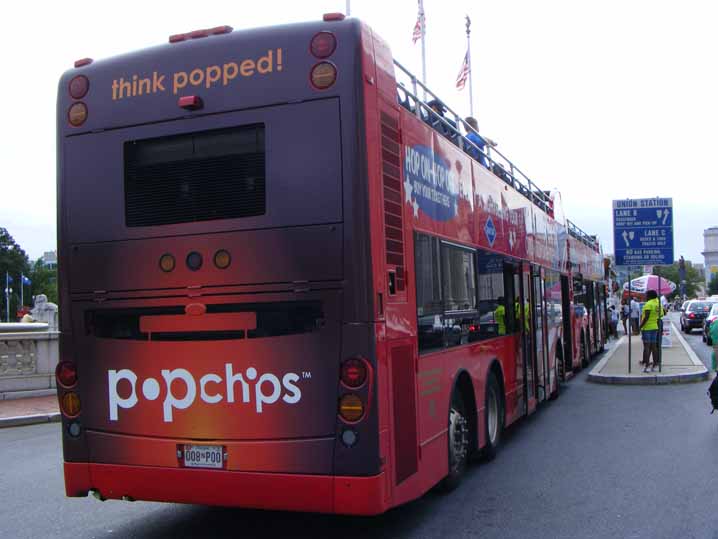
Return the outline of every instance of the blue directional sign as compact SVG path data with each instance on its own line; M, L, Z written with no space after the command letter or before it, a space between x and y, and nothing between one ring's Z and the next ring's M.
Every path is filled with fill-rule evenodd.
M673 222L672 198L650 198L648 199L626 199L613 201L613 216L615 265L671 265L674 261Z

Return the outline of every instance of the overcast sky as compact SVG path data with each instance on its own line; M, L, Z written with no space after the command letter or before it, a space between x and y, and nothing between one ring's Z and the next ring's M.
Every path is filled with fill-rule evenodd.
M716 68L718 3L709 1L607 0L596 2L569 0L426 0L428 85L454 109L468 114L468 89L458 93L454 85L466 48L464 15L471 16L474 100L481 131L499 143L499 148L544 189L560 189L567 215L583 229L600 235L606 252L611 252L611 199L660 196L674 198L676 255L702 263L703 229L718 224L718 190L714 160L718 119L718 72ZM4 103L4 128L0 133L0 221L33 259L55 248L55 107L57 79L74 61L87 56L98 59L165 42L170 34L227 24L237 29L317 19L326 11L345 11L345 1L310 1L220 2L124 0L120 3L78 1L49 3L11 2L3 5L3 30L0 35L3 62L0 103ZM420 47L410 41L417 14L416 0L352 0L351 15L364 19L388 42L396 59L420 74Z

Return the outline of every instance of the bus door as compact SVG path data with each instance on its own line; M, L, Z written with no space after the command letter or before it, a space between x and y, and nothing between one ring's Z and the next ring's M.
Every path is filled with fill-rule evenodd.
M536 370L535 366L536 360L536 350L533 344L535 335L532 329L533 325L531 313L532 311L531 272L531 268L529 264L523 264L521 271L519 315L521 332L521 341L522 359L524 378L524 401L526 405L525 411L527 415L535 411L537 406L536 391Z
M534 338L533 340L536 353L536 380L537 400L540 402L546 399L549 392L549 371L545 325L544 296L544 283L540 268L534 267L531 273L532 280L531 301L531 317L532 321Z
M569 276L561 275L561 308L563 328L563 350L564 372L567 373L573 368L573 357L571 317L571 308L569 290Z

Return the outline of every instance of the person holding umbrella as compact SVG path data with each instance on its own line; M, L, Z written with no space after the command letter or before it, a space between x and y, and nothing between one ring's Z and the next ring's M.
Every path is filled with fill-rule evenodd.
M642 362L644 366L643 372L647 374L650 365L651 373L658 366L659 356L659 352L658 348L659 344L658 336L660 326L659 321L663 316L664 313L655 290L648 290L646 294L647 300L643 308L640 326L644 348ZM651 355L653 359L651 364Z

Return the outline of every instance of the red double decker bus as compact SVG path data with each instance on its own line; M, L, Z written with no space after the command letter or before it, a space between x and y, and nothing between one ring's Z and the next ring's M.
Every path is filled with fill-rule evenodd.
M58 94L58 210L61 317L60 362L57 369L67 495L132 500L149 500L354 514L376 514L416 498L441 481L449 488L457 485L472 453L494 454L504 428L559 392L559 381L580 365L580 330L587 355L600 344L601 256L595 240L564 222L559 198L540 190L497 152L480 154L444 119L437 123L416 91L397 84L403 69L393 61L389 48L368 26L337 14L316 22L236 32L226 26L172 36L167 44L103 61L81 60L61 77Z

